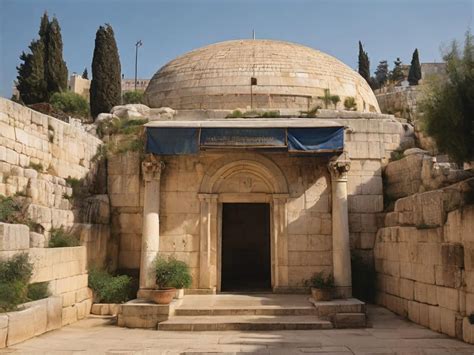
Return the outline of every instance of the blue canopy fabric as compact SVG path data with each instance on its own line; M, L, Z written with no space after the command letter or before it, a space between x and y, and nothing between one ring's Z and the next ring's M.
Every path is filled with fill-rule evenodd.
M270 147L286 147L286 132L285 128L205 128L201 130L200 141L200 146L211 147Z
M344 146L344 127L312 127L290 128L221 128L155 127L146 127L146 152L161 155L178 155L197 154L201 149L220 148L250 148L270 150L283 149L291 153L302 153L325 154L342 151Z
M318 152L341 151L343 150L344 142L344 127L319 127L317 128L288 128L287 132L288 144L288 151L301 152Z

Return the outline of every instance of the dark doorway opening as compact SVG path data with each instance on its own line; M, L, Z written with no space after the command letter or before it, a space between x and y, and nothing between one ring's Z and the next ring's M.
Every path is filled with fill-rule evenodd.
M269 204L263 203L224 203L222 217L222 251L221 274L221 291L233 292L246 291L267 291L271 289L270 226L270 211Z

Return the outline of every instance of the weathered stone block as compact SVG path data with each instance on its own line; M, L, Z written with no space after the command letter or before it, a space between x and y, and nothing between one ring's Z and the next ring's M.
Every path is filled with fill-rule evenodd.
M437 286L420 282L415 282L414 285L414 299L417 301L433 305L438 305L437 294Z
M0 349L6 347L6 343L8 331L8 316L6 315L0 315Z
M7 346L10 346L31 338L35 336L36 327L35 312L35 308L28 308L23 310L14 312L6 313L9 319L8 332L7 342Z
M440 332L441 330L441 321L440 308L437 306L429 306L429 328L435 331Z
M436 286L436 295L438 303L441 307L455 311L459 311L459 291L456 289L446 287Z
M62 308L62 326L63 326L74 323L75 322L78 320L77 315L77 310L76 306L72 305L74 306L66 307Z
M456 312L452 310L441 307L439 307L440 317L440 324L441 332L446 334L452 337L456 337Z
M443 266L452 265L459 268L464 268L464 248L462 244L458 243L444 243L441 245L442 263Z
M62 302L61 297L49 297L47 300L47 323L46 332L51 330L60 328L62 324Z
M23 251L29 248L29 230L28 226L20 224L14 224L0 223L0 251Z

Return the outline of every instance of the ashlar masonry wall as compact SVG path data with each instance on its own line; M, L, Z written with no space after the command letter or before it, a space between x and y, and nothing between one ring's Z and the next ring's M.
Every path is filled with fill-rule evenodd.
M373 248L378 227L377 219L383 209L382 165L388 161L391 152L399 148L402 143L414 141L401 124L388 115L356 113L321 110L321 118L333 120L346 126L346 148L351 159L351 167L348 178L349 212L351 247L369 261L373 261ZM327 168L327 159L292 157L285 154L267 154L261 154L277 165L285 177L289 188L289 198L286 205L288 224L288 280L290 285L301 285L301 280L320 270L332 270L331 183ZM160 250L166 253L173 253L186 262L192 269L195 282L199 273L200 203L198 194L203 175L213 162L225 155L230 155L235 153L215 153L205 152L197 156L163 157L165 167L161 176L160 239ZM143 184L138 153L130 152L113 158L108 161L108 188L112 210L112 236L118 243L118 268L139 269L143 205Z
M472 199L474 188L474 180L472 178L445 188L416 194L398 199L395 203L394 211L386 214L384 228L379 229L374 250L377 275L377 302L395 312L408 318L414 322L474 344L474 326L470 323L468 318L474 311L474 207Z

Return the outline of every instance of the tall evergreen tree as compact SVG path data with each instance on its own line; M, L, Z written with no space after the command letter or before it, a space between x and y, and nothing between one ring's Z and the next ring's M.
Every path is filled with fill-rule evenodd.
M388 64L386 60L381 60L383 61L380 61L375 72L375 79L378 86L378 87L382 87L387 81L389 72L388 68Z
M67 68L62 56L62 42L59 25L56 17L50 22L46 11L41 18L39 33L39 39L32 41L29 47L31 53L27 54L24 51L19 58L23 61L17 69L18 73L17 79L17 89L19 90L21 99L25 104L30 104L49 101L50 96L55 92L65 90L67 86Z
M390 73L390 79L391 81L396 83L401 81L405 78L401 65L402 65L402 61L398 57L396 61L394 61L394 67Z
M82 74L82 78L84 79L88 79L88 73L87 68L84 68L84 70Z
M59 23L57 19L53 18L48 27L47 36L47 42L46 49L47 57L45 63L45 75L47 83L48 93L50 97L53 93L67 90L67 80L68 72L66 64L63 59L63 46Z
M110 112L111 108L121 103L121 66L113 29L110 25L106 24L105 26L100 26L96 34L95 45L92 63L92 78L90 92L90 104L92 117L96 117L99 113Z
M18 73L16 86L19 92L20 100L27 105L30 104L47 101L47 88L46 81L44 77L44 43L40 40L31 41L29 48L32 53L28 53L23 52L20 57L23 62L17 68Z
M361 76L369 83L370 83L370 63L369 58L367 52L364 51L361 41L359 41L359 45L358 66L358 71Z
M418 85L418 83L422 76L421 73L421 66L420 64L418 51L416 48L413 53L409 72L408 77L408 81L410 85Z

